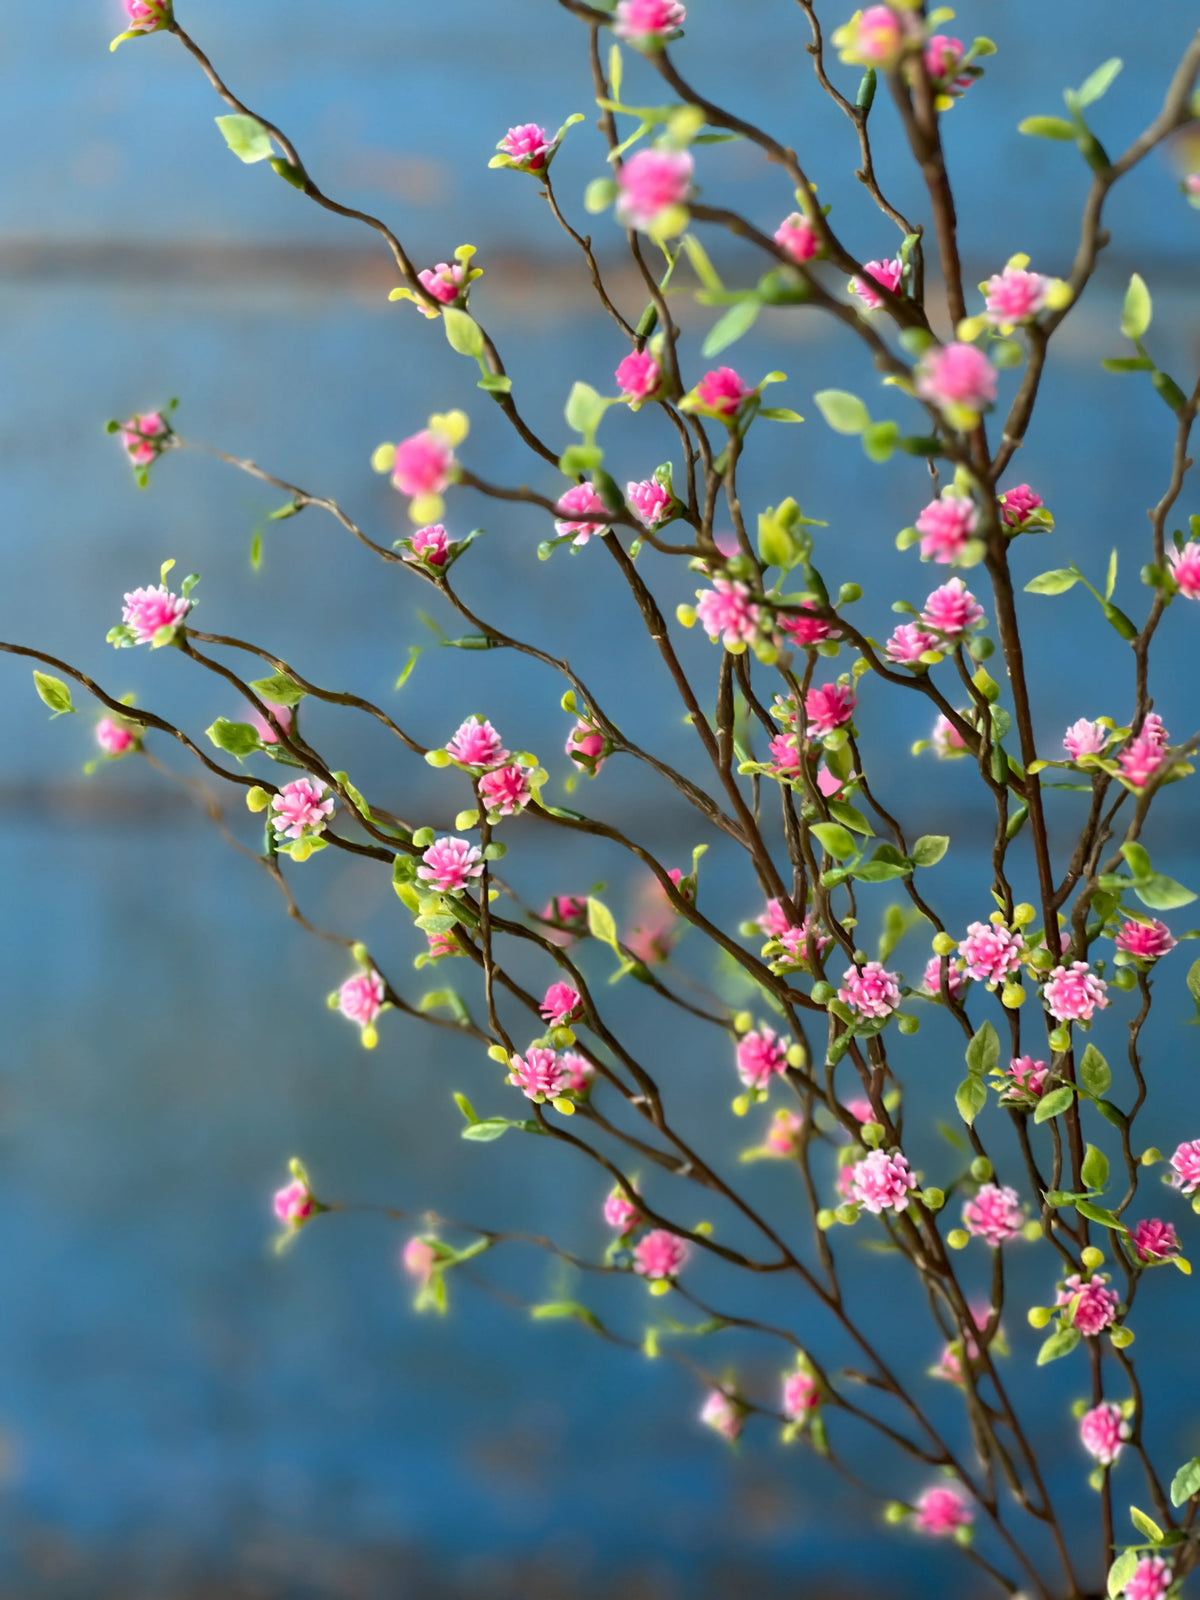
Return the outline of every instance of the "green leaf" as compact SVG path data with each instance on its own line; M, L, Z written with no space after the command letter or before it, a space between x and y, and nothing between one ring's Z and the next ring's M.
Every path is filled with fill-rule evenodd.
M987 1087L977 1076L968 1076L959 1086L956 1092L955 1103L961 1117L966 1124L971 1125L987 1103Z
M1084 1183L1089 1190L1103 1190L1108 1181L1109 1169L1108 1159L1103 1152L1096 1147L1088 1144L1080 1172Z
M1171 410L1177 414L1181 413L1187 405L1187 398L1176 382L1165 372L1155 371L1152 376L1152 384L1156 392L1167 403Z
M1128 616L1111 602L1101 601L1102 609L1106 619L1125 641L1131 641L1137 637L1139 631L1136 626Z
M68 686L61 680L37 670L33 670L33 678L36 691L40 698L51 710L55 717L75 711Z
M272 141L265 127L255 117L243 114L232 114L217 117L215 121L231 151L244 163L251 164L270 158L272 152Z
M476 386L481 389L494 394L509 394L512 389L512 378L506 375L488 374L479 379Z
M855 855L858 847L851 833L837 822L812 824L811 831L830 855L839 860L844 860Z
M873 860L853 869L852 876L860 881L874 883L890 881L907 877L910 871L908 866L885 861Z
M1107 1581L1107 1594L1110 1600L1119 1600L1136 1570L1139 1558L1138 1551L1130 1549L1122 1552L1113 1563L1109 1570Z
M852 393L833 389L817 392L813 397L826 422L834 431L847 435L860 435L870 425L871 419L865 403Z
M547 1320L572 1318L595 1330L600 1330L602 1325L597 1316L586 1307L576 1302L569 1301L544 1304L530 1307L530 1316L536 1320Z
M1073 1326L1061 1327L1045 1341L1039 1350L1037 1358L1037 1365L1041 1366L1067 1355L1077 1347L1081 1337L1078 1329Z
M1200 1493L1200 1457L1194 1457L1178 1470L1171 1483L1170 1494L1172 1505L1179 1507L1194 1496Z
M413 670L418 659L422 652L422 646L410 646L409 657L394 686L397 690L403 687Z
M584 194L584 208L591 214L598 214L606 210L616 198L618 191L615 181L605 178L597 178L589 181Z
M1112 373L1122 373L1138 371L1154 371L1154 362L1148 357L1139 357L1125 358L1106 358L1101 360L1101 366L1104 371Z
M300 688L288 675L280 673L258 680L251 681L250 686L259 698L274 705L293 707L306 696L307 691Z
M1102 98L1124 66L1121 58L1110 58L1093 72L1076 92L1076 103L1081 109Z
M848 802L831 800L828 807L831 816L848 828L867 837L873 837L873 830L866 818L857 808Z
M736 342L753 326L761 309L761 302L756 298L748 298L732 305L710 330L702 345L702 355L707 358L713 357Z
M253 726L219 717L205 732L216 747L240 759L260 748L259 736Z
M999 1063L1000 1043L996 1030L990 1021L985 1021L974 1034L966 1049L966 1060L968 1071L971 1075L978 1078L995 1071Z
M891 420L885 420L872 423L862 431L862 441L864 452L870 461L881 464L889 460L894 453L900 437L899 425Z
M441 314L448 343L457 353L478 359L483 349L483 331L468 312L453 306L446 306Z
M1080 1084L1091 1095L1098 1098L1107 1093L1112 1081L1112 1074L1104 1055L1090 1042L1086 1047L1080 1061L1078 1071Z
M1018 124L1018 131L1025 135L1072 143L1078 134L1074 124L1062 118L1046 116L1034 116L1025 119Z
M917 867L929 867L940 861L946 853L950 842L949 836L927 835L917 839L912 849L912 859Z
M417 1009L423 1014L436 1009L447 1009L460 1026L469 1026L470 1018L466 1006L456 991L448 988L427 992L420 1000Z
M1155 1544L1161 1544L1164 1538L1163 1530L1145 1513L1135 1506L1131 1505L1129 1509L1131 1521L1137 1530L1146 1538Z
M1194 1001L1200 1006L1200 960L1196 960L1189 969L1186 979L1187 987Z
M1025 585L1025 592L1046 595L1058 595L1071 589L1079 580L1079 574L1073 569L1054 569L1041 574Z
M618 956L622 955L617 938L616 923L611 911L599 900L589 896L587 902L587 920L588 930L591 935L610 946Z
M1080 1199L1075 1201L1075 1208L1078 1213L1089 1220L1107 1228L1121 1232L1127 1232L1124 1226L1111 1210L1099 1206L1088 1200Z
M1134 880L1131 886L1138 899L1150 909L1159 910L1171 910L1190 903L1197 898L1196 894L1169 877L1156 873L1149 877Z
M801 423L805 420L800 414L789 408L773 408L762 407L758 412L758 416L765 420L786 423Z
M1128 338L1134 341L1142 339L1151 324L1152 316L1152 302L1147 286L1139 274L1133 273L1124 300L1121 321L1121 332Z
M1135 877L1145 877L1153 875L1154 871L1151 858L1145 847L1136 842L1130 842L1121 846L1120 852Z
M1068 1084L1044 1096L1039 1102L1033 1117L1036 1123L1042 1123L1052 1119L1069 1108L1074 1098L1074 1089Z
M491 1118L476 1121L462 1128L460 1135L463 1139L475 1142L492 1142L502 1136L514 1124L505 1119Z
M599 467L603 463L604 455L603 450L593 445L572 445L567 448L559 459L559 469L568 476L575 477Z
M588 384L576 381L573 386L565 406L565 415L568 425L590 442L593 438L606 409L605 402L598 392Z

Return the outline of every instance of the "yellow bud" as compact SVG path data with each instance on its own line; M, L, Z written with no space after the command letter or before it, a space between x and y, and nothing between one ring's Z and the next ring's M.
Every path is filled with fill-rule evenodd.
M1044 1329L1051 1321L1053 1313L1051 1308L1040 1306L1032 1306L1027 1315L1030 1326L1036 1329Z
M507 1067L511 1061L508 1052L502 1045L495 1044L489 1047L488 1052L489 1057Z
M700 1221L694 1227L693 1232L706 1237L711 1236L714 1230L712 1223L705 1221Z
M805 1063L805 1053L803 1047L798 1044L794 1044L787 1050L787 1059L788 1065L794 1068L801 1068Z
M677 619L682 626L691 629L697 621L697 614L694 607L684 604L679 604L676 609Z
M1103 1264L1105 1259L1104 1252L1093 1245L1082 1250L1081 1257L1081 1262L1086 1269L1093 1272Z
M964 1229L954 1229L947 1236L947 1243L953 1250L960 1250L966 1247L969 1243L970 1236Z
M431 493L417 496L409 503L409 519L419 526L440 520L444 511L444 501L441 495Z
M378 1042L378 1034L376 1030L373 1026L367 1026L362 1029L361 1040L363 1047L369 1050L374 1049Z
M255 786L247 791L246 798L247 808L254 813L260 813L270 804L271 795L261 787Z
M1030 903L1022 903L1015 906L1013 917L1013 926L1022 927L1035 920L1037 914L1035 909Z
M816 1218L817 1225L822 1231L826 1231L834 1225L837 1219L835 1213L829 1209L825 1208L818 1211Z
M1001 1003L1007 1009L1016 1009L1023 1005L1027 997L1024 988L1018 983L1009 983L1004 986L1001 995Z
M1110 1338L1114 1347L1118 1349L1125 1349L1134 1342L1135 1336L1133 1330L1123 1326L1113 1328L1110 1332Z
M654 1296L662 1296L669 1293L671 1289L671 1284L666 1280L655 1280L648 1283L649 1293Z
M746 1115L749 1109L750 1103L749 1096L745 1095L741 1095L734 1099L732 1103L732 1109L735 1115L741 1117Z
M574 1114L576 1109L573 1101L564 1097L557 1097L552 1102L554 1109L564 1116L570 1116Z
M373 470L379 474L390 472L394 464L395 456L395 445L391 443L383 443L372 454L370 463Z
M948 957L954 954L957 948L956 941L947 933L941 932L934 936L932 943L932 948L939 957L943 956Z
M741 1011L733 1017L733 1026L738 1033L746 1033L751 1029L753 1022L753 1015L748 1011Z
M430 430L440 434L453 446L460 444L468 435L470 426L469 419L463 411L456 409L444 414L432 414L427 422Z

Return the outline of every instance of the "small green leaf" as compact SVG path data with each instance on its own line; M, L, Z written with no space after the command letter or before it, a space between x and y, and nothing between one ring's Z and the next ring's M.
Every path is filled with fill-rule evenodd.
M996 1030L990 1021L985 1021L975 1033L967 1046L966 1059L969 1075L979 1078L996 1070L999 1062L1000 1044Z
M1081 1337L1078 1329L1073 1326L1061 1327L1045 1341L1039 1350L1037 1358L1037 1365L1041 1366L1065 1356L1073 1351L1079 1343Z
M1134 341L1142 339L1149 328L1152 318L1152 302L1147 286L1139 274L1133 273L1124 300L1121 321L1121 332L1128 338Z
M1154 371L1154 362L1148 357L1139 357L1125 358L1106 358L1101 360L1101 366L1104 371L1112 373L1122 373L1138 371Z
M1111 1084L1112 1078L1111 1070L1104 1056L1093 1044L1089 1043L1085 1049L1078 1068L1080 1084L1091 1095L1098 1098L1106 1094Z
M460 354L475 358L481 355L483 348L483 331L468 312L453 306L446 306L441 313L447 340L453 350Z
M881 464L890 460L898 444L900 434L899 425L890 419L872 423L862 431L862 443L864 451L870 461Z
M733 344L747 333L756 320L761 309L761 302L756 298L746 298L732 305L710 330L702 345L702 355L706 358L713 357Z
M512 389L512 378L506 375L488 374L477 381L477 387L488 392L496 394L509 394Z
M1106 92L1122 69L1123 63L1120 58L1110 58L1093 72L1076 92L1076 103L1081 108L1088 106L1101 98Z
M240 759L260 748L259 736L253 726L219 717L205 732L216 747Z
M1186 979L1188 990L1196 1004L1200 1007L1200 960L1196 960L1189 969Z
M939 862L946 854L950 841L948 836L926 835L917 839L912 849L912 859L917 867L929 867Z
M1180 1506L1200 1492L1200 1457L1194 1457L1180 1469L1173 1478L1170 1490L1170 1497L1173 1506Z
M1136 879L1131 885L1136 896L1148 907L1155 910L1170 910L1189 904L1197 898L1196 894L1169 877L1156 873L1147 878Z
M1096 1147L1088 1144L1080 1172L1084 1183L1089 1190L1103 1190L1108 1181L1109 1169L1108 1159L1103 1152Z
M800 414L789 408L762 407L757 414L761 419L784 423L801 423L805 420Z
M1041 574L1025 585L1025 592L1046 595L1059 595L1071 589L1079 580L1079 574L1073 569L1054 569Z
M599 900L589 896L587 902L587 920L588 930L591 935L610 946L618 955L622 955L617 938L616 923L611 911Z
M1109 1570L1107 1581L1107 1594L1110 1600L1119 1600L1136 1570L1139 1558L1137 1550L1130 1549L1122 1552L1113 1563Z
M867 837L873 837L873 830L866 818L859 809L845 801L831 800L828 805L831 816L848 828Z
M837 390L825 390L814 394L814 400L826 422L834 431L847 435L860 435L872 422L865 403L853 393Z
M1135 1506L1131 1505L1129 1509L1131 1521L1137 1530L1147 1539L1156 1544L1161 1544L1164 1538L1163 1530L1145 1513Z
M1042 1123L1052 1119L1070 1107L1074 1098L1074 1089L1068 1084L1044 1096L1039 1102L1034 1117L1035 1123Z
M1080 1199L1075 1201L1075 1209L1080 1215L1097 1224L1116 1231L1123 1232L1127 1231L1124 1226L1111 1210L1099 1206L1088 1200Z
M812 834L817 837L827 852L836 859L844 860L855 855L858 848L854 839L850 832L839 823L815 823L811 828Z
M980 1078L972 1075L964 1079L956 1091L955 1102L960 1115L966 1124L971 1125L987 1103L987 1087Z
M36 691L40 698L51 710L54 716L72 713L77 709L73 706L71 694L67 685L59 679L34 669L33 676Z
M218 116L215 121L231 151L244 163L251 164L270 158L272 152L272 141L265 127L253 116L242 114Z
M1129 842L1122 845L1120 852L1135 877L1147 877L1153 875L1154 870L1149 852L1138 842Z
M529 1309L531 1317L536 1320L546 1320L572 1318L595 1330L601 1329L602 1325L599 1319L587 1307L575 1302L558 1302L533 1306Z
M1073 142L1078 134L1074 124L1062 118L1046 116L1034 116L1025 119L1018 124L1018 131L1025 135L1065 142Z
M573 386L565 406L565 417L569 426L590 442L593 437L606 409L605 402L596 390L588 384L576 381Z
M463 1139L475 1142L492 1142L502 1136L514 1124L505 1119L490 1118L476 1121L463 1127L460 1135Z
M280 673L249 683L251 687L259 698L274 705L293 707L305 697L307 691L300 688L288 675Z

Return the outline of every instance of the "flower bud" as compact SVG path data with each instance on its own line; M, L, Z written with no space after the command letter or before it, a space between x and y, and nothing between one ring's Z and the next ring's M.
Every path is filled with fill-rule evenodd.
M1001 1003L1007 1009L1016 1009L1024 1004L1027 997L1024 988L1018 983L1009 983L1004 986L1001 995Z
M920 1029L920 1019L914 1015L902 1013L898 1013L896 1017L897 1026L900 1032L905 1035L915 1034Z
M1036 1329L1044 1329L1051 1321L1053 1313L1050 1307L1034 1306L1029 1309L1027 1316L1030 1326Z
M940 957L948 957L954 955L957 950L957 943L953 937L947 933L941 932L936 935L932 941L933 952Z
M1032 905L1026 902L1016 906L1013 913L1012 922L1015 927L1022 927L1027 925L1036 918L1036 910Z
M1151 1166L1163 1160L1161 1152L1156 1147L1149 1147L1143 1152L1139 1158L1139 1163L1144 1166Z
M1134 1342L1135 1336L1134 1331L1124 1326L1118 1326L1111 1329L1110 1338L1114 1347L1118 1349L1125 1349Z
M753 1026L753 1015L748 1011L741 1011L733 1017L733 1025L736 1032L740 1034L748 1032Z
M247 807L251 812L258 813L263 811L269 806L271 798L270 794L258 785L247 791L246 798Z
M861 1124L859 1131L859 1135L863 1143L870 1148L878 1148L884 1137L884 1129L879 1123L872 1121Z
M893 1525L898 1525L906 1519L908 1511L905 1506L897 1502L891 1502L884 1509L883 1516L886 1523Z
M963 1229L954 1229L947 1236L947 1244L954 1250L964 1249L969 1243L969 1234Z
M1089 1246L1082 1251L1081 1258L1082 1265L1089 1271L1094 1272L1103 1264L1105 1259L1104 1252L1093 1246Z
M919 1198L928 1210L937 1212L945 1205L945 1192L938 1188L929 1188L921 1192Z
M834 1211L824 1208L817 1212L816 1219L817 1227L823 1231L827 1231L836 1223L837 1219Z
M980 1183L988 1182L993 1177L994 1169L989 1159L983 1156L975 1157L971 1164L970 1171L972 1179Z
M850 1226L857 1222L859 1213L856 1205L848 1203L838 1207L835 1214L838 1222Z

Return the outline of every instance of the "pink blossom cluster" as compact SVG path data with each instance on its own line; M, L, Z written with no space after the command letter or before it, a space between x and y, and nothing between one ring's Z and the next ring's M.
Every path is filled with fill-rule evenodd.
M570 730L564 747L565 753L594 777L599 773L612 747L606 736L581 717Z
M537 172L544 168L551 148L551 142L544 128L534 123L527 123L510 128L498 147L519 167L528 171Z
M733 368L721 367L706 372L696 385L689 398L693 406L727 421L734 418L745 400L754 392Z
M870 5L855 14L849 22L835 32L833 42L838 46L843 61L890 71L898 64L905 45L906 34L900 18L889 5Z
M818 609L816 602L802 602L797 613L780 613L777 618L777 624L782 634L793 644L807 648L829 640L836 640L842 637L841 632L830 622L816 614Z
M527 769L515 764L510 764L485 773L479 780L480 797L490 817L512 815L524 809L533 798Z
M930 742L935 753L939 759L953 759L965 753L968 746L963 735L955 725L944 715L939 714L932 731Z
M392 467L392 482L399 492L412 498L441 494L451 483L457 466L452 445L441 433L426 429L401 441L396 445Z
M876 1149L870 1151L851 1168L849 1190L852 1200L876 1216L889 1209L899 1213L907 1208L909 1194L918 1188L917 1180L910 1170L906 1157L901 1152Z
M569 944L573 937L583 936L587 925L587 900L583 897L566 895L553 897L540 914L540 920L551 925L551 932L547 935L555 944Z
M1043 498L1024 483L1013 487L999 494L997 498L1002 521L1006 527L1016 530L1024 528L1036 511L1042 510L1044 506Z
M1165 924L1161 920L1152 918L1145 921L1126 920L1118 932L1115 942L1118 949L1139 960L1154 961L1168 954L1175 946L1177 942Z
M959 955L963 959L967 976L992 985L1000 984L1019 972L1025 944L1022 934L1018 931L1009 929L1002 924L974 922L968 926L966 938L959 944Z
M337 1004L342 1015L365 1029L375 1021L383 1006L385 999L385 982L377 971L371 970L351 976L343 983L337 992Z
M640 150L623 163L617 175L618 195L615 208L618 220L625 226L637 230L651 230L668 209L682 205L690 195L694 166L693 159L688 151L651 148Z
M924 654L940 650L943 646L943 641L939 636L924 629L917 623L898 624L886 643L886 656L894 664L911 665L917 663Z
M1173 1579L1173 1570L1164 1558L1156 1555L1148 1555L1139 1560L1133 1574L1123 1589L1124 1600L1164 1600L1170 1590Z
M446 753L465 767L482 770L501 766L509 759L509 752L503 747L500 735L488 720L478 715L472 715L463 722L445 746Z
M131 29L139 31L153 31L164 25L169 13L169 0L124 0L125 8L130 19Z
M731 1443L735 1442L743 1430L747 1413L744 1405L721 1389L711 1389L700 1413L702 1421Z
M1096 1009L1105 1009L1109 1004L1106 983L1093 972L1087 963L1076 961L1070 964L1055 967L1044 985L1043 999L1052 1016L1059 1022L1091 1021Z
M921 622L952 641L960 639L984 620L983 608L960 578L954 578L934 591L927 597L921 616Z
M870 961L861 967L853 966L843 974L843 987L838 990L838 999L861 1017L882 1019L888 1017L899 1007L901 998L898 979L877 961Z
M577 1097L586 1098L594 1081L596 1069L588 1059L576 1051L567 1050L560 1056L560 1063L568 1078L568 1092Z
M973 1521L973 1514L963 1493L956 1488L935 1486L926 1490L917 1500L912 1519L913 1526L923 1532L940 1537L952 1536L959 1529L969 1527Z
M134 415L121 426L121 443L135 466L147 466L160 456L171 438L171 427L160 412Z
M432 1279L438 1260L438 1252L430 1241L419 1236L415 1236L407 1241L401 1254L401 1262L405 1271L422 1287L427 1286Z
M573 985L563 982L556 982L547 989L539 1010L549 1026L564 1026L574 1021L581 1013L581 997L578 991Z
M821 1398L819 1385L815 1376L803 1367L785 1375L782 1394L784 1415L791 1421L798 1421L819 1407Z
M810 939L818 958L823 958L825 951L831 947L833 941L831 936L822 932L811 915L806 917L800 926L785 928L778 939L788 960L797 967L807 967L809 960L809 949Z
M1200 1139L1182 1142L1171 1157L1170 1165L1173 1170L1172 1184L1186 1196L1194 1195L1200 1187Z
M630 1233L641 1222L641 1214L637 1206L631 1202L620 1188L614 1188L606 1198L603 1207L603 1218L606 1224L615 1229L621 1236Z
M1180 1243L1176 1228L1171 1224L1156 1217L1139 1221L1132 1230L1131 1241L1139 1261L1144 1263L1169 1259L1180 1252Z
M672 496L664 486L654 479L637 482L628 482L626 490L627 503L641 524L650 531L656 528L668 517L672 503Z
M821 248L820 237L810 221L801 212L793 212L780 223L773 236L775 241L790 259L797 264L802 264L817 257Z
M1024 1217L1018 1195L1013 1188L985 1182L974 1196L963 1205L963 1222L971 1236L983 1238L993 1249L1016 1236L1023 1226Z
M1140 731L1130 739L1118 754L1118 762L1125 778L1135 787L1144 787L1165 763L1168 736L1161 720L1155 713L1149 713L1144 719Z
M1095 1337L1113 1324L1119 1304L1119 1295L1107 1287L1108 1278L1103 1275L1094 1275L1085 1283L1078 1273L1066 1278L1057 1296L1056 1305L1067 1309L1067 1320L1085 1337Z
M787 1070L787 1046L785 1041L777 1037L773 1030L766 1026L748 1032L739 1040L736 1051L737 1071L742 1082L748 1087L761 1090L766 1088L772 1076L781 1075Z
M685 1240L665 1229L653 1229L642 1236L634 1250L634 1271L650 1280L672 1280L677 1277L689 1258L690 1248Z
M327 786L323 781L309 778L300 778L284 786L271 799L271 824L279 836L297 840L314 837L322 833L335 808L335 798L327 793Z
M617 37L643 50L659 48L677 32L686 19L686 10L680 0L618 0L612 26Z
M154 587L141 587L125 593L122 620L132 631L136 644L151 643L159 629L173 628L181 623L192 607L192 601L169 592L164 582Z
M115 758L125 754L139 744L139 736L135 729L123 721L106 715L97 722L95 730L95 739L98 746L107 756Z
M978 509L971 497L946 491L926 506L917 517L915 527L920 536L920 552L923 559L943 564L953 564L959 559L978 522Z
M570 1075L562 1060L553 1049L540 1046L531 1046L524 1055L513 1055L510 1059L510 1074L507 1082L521 1089L528 1100L540 1103L562 1097L571 1089Z
M768 1128L763 1149L772 1156L781 1157L789 1157L798 1153L800 1137L804 1127L804 1119L801 1114L784 1109L775 1113Z
M941 995L941 958L934 954L926 964L923 979L923 987L936 997ZM947 988L952 999L958 998L968 980L961 969L955 965L947 963Z
M975 81L971 75L957 76L966 52L963 42L956 38L936 33L928 39L924 54L926 71L934 88L946 93L954 91L962 93Z
M251 707L248 718L262 744L274 744L279 742L279 736L267 717ZM262 701L265 710L271 714L285 735L290 735L295 717L293 711L290 707L278 705L270 701Z
M445 567L452 545L442 524L431 524L417 529L408 540L412 555L404 559L420 559L435 569Z
M624 398L639 403L656 398L662 387L663 375L659 364L648 351L633 351L621 361L615 371L615 378Z
M985 318L991 325L1004 329L1032 320L1043 309L1052 280L1045 276L1010 264L1000 273L992 276L984 286L986 305Z
M422 866L418 867L416 875L432 889L442 893L457 893L467 888L472 880L478 878L485 868L481 850L465 839L451 836L444 836L435 840L422 854Z
M921 357L915 370L915 387L917 395L942 411L949 421L956 424L986 410L995 402L997 394L997 373L988 358L972 344L956 342L948 345L934 347Z
M750 600L750 589L740 581L717 576L713 578L713 588L697 592L696 615L710 638L715 641L719 638L726 647L743 646L754 638L759 630L760 607Z
M1080 761L1083 757L1102 753L1109 737L1109 730L1099 722L1081 718L1067 728L1062 741L1064 749L1072 761Z
M607 513L602 497L593 485L585 482L571 488L562 495L555 506L559 517L555 522L556 533L561 536L574 536L573 542L577 546L585 546L593 535L602 536L611 533L611 528L602 520Z
M433 298L442 304L452 304L458 301L463 294L465 269L462 263L448 264L440 261L434 268L421 270L417 275L419 282Z
M1002 1094L1002 1103L1029 1106L1042 1097L1049 1069L1047 1063L1027 1055L1012 1059L1007 1070L1007 1075L1011 1081Z
M809 733L817 737L823 737L850 723L856 703L856 696L848 686L837 683L810 688L805 697L805 712Z
M274 1193L273 1202L274 1212L279 1221L289 1228L298 1228L315 1213L316 1206L308 1185L301 1178L295 1180Z
M1168 554L1168 562L1173 579L1180 593L1186 598L1192 600L1200 599L1200 543L1190 542L1179 548L1173 548Z
M1102 1402L1085 1412L1080 1421L1080 1437L1085 1450L1102 1466L1111 1466L1116 1462L1131 1431L1119 1405L1112 1402Z
M864 263L863 276L856 275L849 281L849 289L862 303L864 309L869 312L877 310L884 304L884 300L872 283L894 294L899 294L904 273L903 262L898 258L888 260L874 260Z

